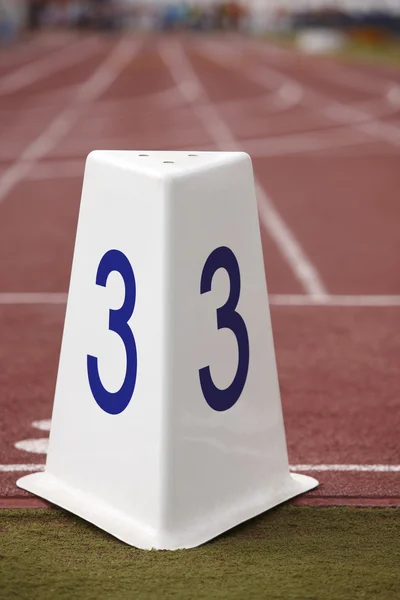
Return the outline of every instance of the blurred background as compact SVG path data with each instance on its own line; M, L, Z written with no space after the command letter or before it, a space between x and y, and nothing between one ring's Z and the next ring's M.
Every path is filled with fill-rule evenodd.
M109 31L131 30L142 31L178 31L187 30L203 32L215 30L237 30L249 33L277 35L288 40L296 39L301 47L313 50L333 49L348 43L355 42L372 46L380 46L398 42L400 38L400 0L189 0L0 0L0 42L4 44L13 41L28 31L68 28L85 30L90 29Z

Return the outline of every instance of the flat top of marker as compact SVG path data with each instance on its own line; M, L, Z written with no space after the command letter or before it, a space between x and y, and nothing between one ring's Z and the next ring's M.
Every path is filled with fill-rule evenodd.
M93 161L109 164L136 171L137 170L158 176L165 177L169 175L182 175L191 172L207 169L229 163L233 165L245 160L250 160L249 156L243 152L210 152L188 151L164 151L102 150L95 150L90 153L88 157L88 161Z

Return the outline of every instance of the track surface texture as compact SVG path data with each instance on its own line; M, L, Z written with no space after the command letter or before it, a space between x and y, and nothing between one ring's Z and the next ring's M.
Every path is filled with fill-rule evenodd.
M44 504L16 488L15 481L21 474L39 469L44 463L86 154L95 149L245 150L252 156L256 179L262 238L290 461L294 469L317 476L322 485L298 500L298 504L400 506L400 279L399 258L400 70L304 56L260 41L235 36L123 37L65 34L40 35L0 54L0 392L0 507L37 506Z

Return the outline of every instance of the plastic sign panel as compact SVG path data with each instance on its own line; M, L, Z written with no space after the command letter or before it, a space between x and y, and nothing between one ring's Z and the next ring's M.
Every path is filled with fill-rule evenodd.
M177 549L197 546L241 522L317 485L313 478L289 472L286 444L274 351L251 160L245 153L216 153L95 151L87 159L53 412L46 470L20 479L18 485L72 511L124 541L141 548Z

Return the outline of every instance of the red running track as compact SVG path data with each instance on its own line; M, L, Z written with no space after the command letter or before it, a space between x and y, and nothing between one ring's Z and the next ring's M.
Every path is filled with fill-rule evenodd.
M399 208L398 204L400 143L400 71L303 56L256 41L233 36L124 38L62 34L35 38L0 54L0 323L1 337L0 506L32 506L40 503L14 486L19 475L44 463L71 262L85 156L93 149L244 149L251 154L259 187L260 218L290 460L294 468L317 475L322 485L296 502L312 504L400 505L400 334Z

